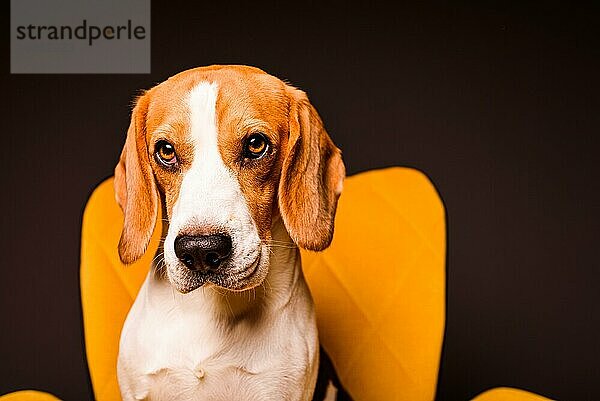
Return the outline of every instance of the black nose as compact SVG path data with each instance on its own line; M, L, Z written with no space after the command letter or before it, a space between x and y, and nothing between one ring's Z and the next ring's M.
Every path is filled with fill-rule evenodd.
M230 256L232 246L231 237L221 234L205 235L193 236L183 235L176 238L174 243L175 247L175 254L182 263L190 269L205 272L209 270L215 269L225 260Z

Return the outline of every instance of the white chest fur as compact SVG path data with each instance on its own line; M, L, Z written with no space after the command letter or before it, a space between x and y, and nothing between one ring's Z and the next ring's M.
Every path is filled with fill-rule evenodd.
M267 281L260 289L239 293L219 294L224 291L213 288L201 288L187 295L176 293L166 280L157 276L153 268L146 279L127 318L121 336L118 366L118 380L124 400L310 400L316 379L318 360L318 341L313 304L300 269L300 264L294 256L284 270L270 271Z

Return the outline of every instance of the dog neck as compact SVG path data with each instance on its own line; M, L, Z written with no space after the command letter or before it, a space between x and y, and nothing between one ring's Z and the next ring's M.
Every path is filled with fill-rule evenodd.
M179 308L192 311L207 310L216 318L224 320L238 320L264 313L276 313L286 308L293 300L298 287L304 287L305 283L301 268L301 260L299 250L291 239L280 217L276 216L273 221L272 228L272 238L269 242L269 271L262 284L254 288L242 291L230 291L211 284L207 284L188 294L182 294L174 290L168 281L161 262L162 247L157 251L157 255L154 259L150 276L149 290L171 291L174 304Z

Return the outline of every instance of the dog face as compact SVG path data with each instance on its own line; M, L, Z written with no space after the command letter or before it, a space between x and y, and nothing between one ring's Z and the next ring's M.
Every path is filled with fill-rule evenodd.
M123 263L131 263L144 255L161 209L169 224L163 247L167 278L178 291L187 293L207 283L231 290L244 290L260 285L268 273L272 226L275 219L281 218L292 240L301 247L312 250L323 250L332 240L334 215L345 172L340 152L329 138L318 115L304 93L255 68L238 66L214 66L185 71L149 90L138 99L133 111L125 145L115 172L116 199L124 212L124 226L119 245L119 254Z

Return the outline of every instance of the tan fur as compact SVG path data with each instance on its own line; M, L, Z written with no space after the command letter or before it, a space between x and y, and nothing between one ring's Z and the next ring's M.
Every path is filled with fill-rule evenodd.
M125 263L131 263L140 258L145 252L156 223L159 209L158 191L154 180L146 145L146 116L148 103L147 98L143 96L138 101L132 113L132 117L125 144L118 164L115 170L115 190L117 202L124 211L124 225L119 244L119 253L121 260Z
M189 70L176 75L150 90L140 97L134 109L124 149L115 171L115 186L118 202L125 214L124 228L119 246L119 253L123 263L132 263L145 252L157 218L161 199L168 218L178 195L183 173L192 165L193 147L190 142L189 117L185 107L186 95L198 83L203 81L216 82L219 87L216 113L218 132L218 147L224 162L236 175L262 240L269 240L273 214L280 213L292 239L300 246L312 250L323 250L331 242L335 210L345 172L340 152L329 137L318 114L303 92L256 68L241 66L212 66ZM264 133L270 140L273 152L261 160L244 163L241 157L245 137L257 131ZM169 171L160 167L154 159L154 145L158 139L168 140L175 147L179 163L179 171Z
M282 217L292 239L300 246L308 250L320 251L329 246L333 236L334 218L338 199L341 193L345 170L340 151L333 143L326 131L317 112L310 103L305 93L292 87L288 87L291 99L291 104L288 147L282 170L279 188L279 206Z

